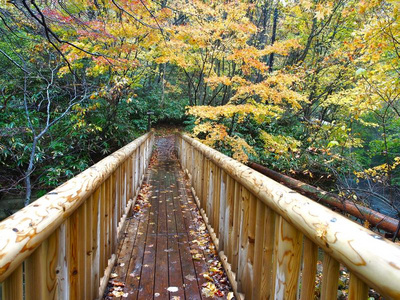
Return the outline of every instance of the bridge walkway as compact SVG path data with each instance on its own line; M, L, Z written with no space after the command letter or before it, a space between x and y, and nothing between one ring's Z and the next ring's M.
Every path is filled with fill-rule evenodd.
M174 136L159 137L156 142L156 149L153 154L145 179L130 218L127 223L124 235L120 242L117 255L117 263L113 270L105 295L105 299L211 299L218 296L226 298L231 290L228 281L221 265L205 224L196 205L178 160L173 153L174 141Z

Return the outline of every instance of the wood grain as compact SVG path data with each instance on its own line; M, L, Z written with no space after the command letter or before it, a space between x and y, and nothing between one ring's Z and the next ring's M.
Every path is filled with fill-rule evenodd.
M353 274L350 274L349 293L348 300L364 300L368 299L368 295L369 289L367 285Z
M302 279L301 290L301 295L300 300L306 300L314 298L315 288L316 273L317 269L318 251L318 247L307 238L304 238L303 257L303 265L302 274L301 281Z
M400 299L400 247L365 228L321 205L301 195L236 161L218 152L183 134L176 135L182 142L176 145L185 144L185 148L193 147L202 153L205 159L225 172L281 217L288 223L336 260L343 264L354 274L369 286L373 287L382 295L389 298ZM232 270L238 267L233 257L232 264ZM209 218L211 218L209 207L202 207L206 209ZM209 189L209 197L213 197L213 188ZM204 180L212 176L210 173ZM186 166L184 159L181 163Z
M26 258L64 222L70 216L77 210L81 205L133 152L150 138L152 138L152 133L147 133L86 170L16 213L0 223L0 235L2 238L0 241L0 282L4 281L22 262Z
M273 280L272 284L273 296L274 299L297 299L297 291L301 258L302 235L299 231L280 216L276 216L275 229L275 244L274 251L273 274Z
M337 299L338 284L339 278L339 272L340 264L336 260L326 253L324 253L323 266L323 273L321 291L321 300L332 300Z
M2 286L2 299L6 300L10 299L15 300L22 300L23 298L23 269L21 264L3 283Z

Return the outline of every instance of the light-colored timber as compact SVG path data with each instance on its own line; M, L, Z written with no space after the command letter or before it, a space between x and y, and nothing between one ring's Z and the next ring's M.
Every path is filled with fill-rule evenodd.
M368 287L373 288L387 299L400 299L400 247L369 230L236 161L179 132L176 141L176 149L183 168L192 181L201 211L205 213L205 219L215 242L218 246L229 276L237 281L237 285L233 284L236 294L244 293L247 299L296 299L300 297L308 300L313 294L318 248L324 252L322 294L322 299L336 299L340 264L346 266L351 273L350 299L363 299L368 293ZM229 218L229 229L219 224ZM264 212L259 211L265 205ZM227 239L224 235L228 229Z
M114 265L121 258L116 256L119 251L128 252L119 246L119 238L124 239L127 232L135 231L135 243L142 246L132 249L133 261L143 261L148 266L149 284L153 275L159 273L164 276L153 286L143 283L143 289L138 289L138 297L147 293L152 296L154 288L165 294L169 279L176 285L191 286L183 274L200 274L206 270L192 259L189 248L178 241L188 242L182 230L190 228L189 219L194 217L192 209L175 210L183 204L177 200L180 193L191 191L228 276L237 299L312 299L315 294L315 279L319 254L323 255L321 293L321 299L337 299L339 272L342 265L350 271L349 299L367 299L369 290L373 288L387 299L400 299L400 247L365 228L294 191L183 134L176 135L176 148L181 165L193 187L174 186L171 175L163 177L165 188L172 187L169 204L165 203L166 194L156 190L160 199L152 203L161 213L155 226L155 214L149 214L149 220L125 226L137 197L152 152L153 134L149 133L129 144L7 219L0 223L0 281L2 285L2 299L101 299ZM152 249L155 237L150 233L158 227L160 249ZM130 263L131 257L127 257L124 275L130 274L135 266ZM139 288L138 277L127 276L129 286ZM206 279L199 277L198 288ZM187 292L200 293L199 288ZM148 232L141 237L136 232ZM177 252L164 252L167 248ZM154 258L158 259L159 264L154 264ZM176 259L180 264L172 264Z
M151 155L154 137L152 131L132 142L81 173L0 223L0 281L2 285L2 300L8 300L27 299L37 300L48 299L96 299L101 298L116 260L118 239L124 230L125 221L128 213L134 203Z

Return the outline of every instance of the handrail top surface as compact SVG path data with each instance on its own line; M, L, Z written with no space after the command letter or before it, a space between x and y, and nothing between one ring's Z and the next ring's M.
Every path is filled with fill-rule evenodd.
M337 260L345 265L360 278L386 296L395 299L400 299L400 246L363 227L347 218L273 180L235 160L203 144L199 141L183 133L177 133L183 140L191 145L242 185L265 204L272 209L300 231L322 249Z
M0 223L0 283L27 257L87 199L128 157L150 137L153 135L153 132L148 132L100 161L43 196L15 213L1 222Z

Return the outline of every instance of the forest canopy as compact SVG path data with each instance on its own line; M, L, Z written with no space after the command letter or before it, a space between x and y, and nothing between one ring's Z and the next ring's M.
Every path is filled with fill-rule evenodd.
M18 1L0 2L0 164L0 197L24 192L25 204L30 203L33 194L38 197L146 131L147 111L154 110L153 123L172 123L185 126L186 130L206 144L245 163L250 160L333 191L344 197L367 203L375 196L397 217L400 211L395 199L399 198L400 170L400 2L395 0L379 1L350 0L226 1L137 0L133 1L42 0Z

